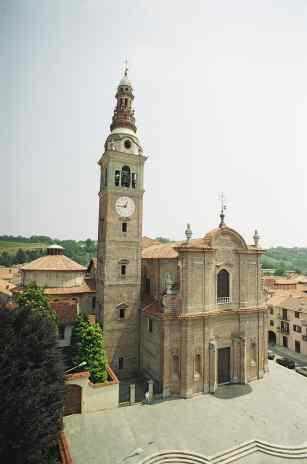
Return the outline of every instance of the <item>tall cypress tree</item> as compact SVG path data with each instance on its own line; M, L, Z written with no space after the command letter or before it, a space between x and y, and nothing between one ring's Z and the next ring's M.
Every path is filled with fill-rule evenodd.
M0 319L0 435L0 462L22 464L54 464L58 462L57 453L57 445L58 433L62 426L62 417L64 393L64 373L62 359L57 346L57 336L55 323L41 311L20 307L10 313L2 311Z

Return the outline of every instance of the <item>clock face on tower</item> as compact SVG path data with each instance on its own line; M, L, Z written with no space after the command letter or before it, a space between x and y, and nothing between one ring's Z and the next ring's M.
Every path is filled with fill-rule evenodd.
M132 198L125 196L123 196L118 198L115 205L115 209L118 215L122 217L131 217L135 210L135 204Z

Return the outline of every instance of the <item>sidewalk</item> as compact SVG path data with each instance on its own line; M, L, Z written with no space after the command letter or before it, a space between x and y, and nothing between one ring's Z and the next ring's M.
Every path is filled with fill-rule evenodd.
M307 366L307 356L299 353L294 352L282 346L276 345L269 345L269 350L281 356L284 356L289 358L297 362L301 365Z

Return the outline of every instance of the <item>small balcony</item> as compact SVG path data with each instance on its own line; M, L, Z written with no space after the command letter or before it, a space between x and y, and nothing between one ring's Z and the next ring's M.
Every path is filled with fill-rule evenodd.
M289 328L281 327L280 328L280 333L284 334L289 335Z
M230 297L218 297L217 300L217 304L227 304L231 303L231 301Z

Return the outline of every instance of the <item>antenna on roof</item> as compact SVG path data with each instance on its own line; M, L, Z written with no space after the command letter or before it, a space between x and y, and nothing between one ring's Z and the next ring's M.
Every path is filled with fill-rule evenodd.
M219 227L221 228L225 226L227 226L226 225L224 221L225 216L224 212L226 209L226 198L223 192L222 191L219 195L219 200L221 205L220 222Z

